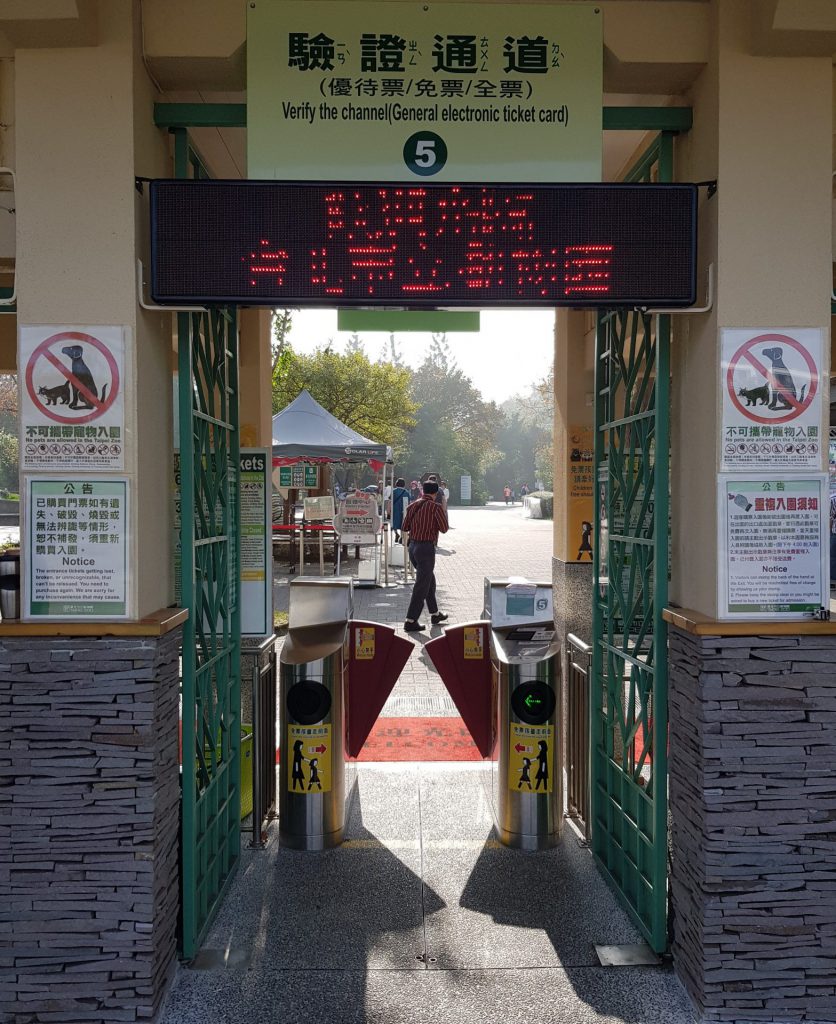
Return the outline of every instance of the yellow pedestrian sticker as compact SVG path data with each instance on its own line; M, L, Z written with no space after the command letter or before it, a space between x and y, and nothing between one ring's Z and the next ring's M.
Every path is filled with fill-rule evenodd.
M373 660L375 655L375 629L367 627L357 627L355 633L355 656L357 660Z
M288 733L287 756L289 760L287 778L288 792L307 795L331 790L332 771L331 736L331 724L324 724L309 726L288 724ZM283 759L286 752L282 752Z
M481 660L484 656L484 644L483 640L484 632L484 627L480 626L471 626L463 628L463 656L465 660Z
M510 727L508 784L510 789L516 792L551 793L553 788L554 748L554 725L528 725L512 723Z

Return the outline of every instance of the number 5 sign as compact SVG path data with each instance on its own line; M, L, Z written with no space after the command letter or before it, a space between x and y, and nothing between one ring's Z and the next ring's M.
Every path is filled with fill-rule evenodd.
M120 326L97 326L71 327L26 325L20 327L18 363L23 373L21 392L21 466L24 471L62 469L122 470L124 466L125 329Z

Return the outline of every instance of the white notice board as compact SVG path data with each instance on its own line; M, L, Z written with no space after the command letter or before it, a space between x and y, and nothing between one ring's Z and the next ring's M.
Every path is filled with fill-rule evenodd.
M827 553L828 505L827 475L811 473L805 477L753 474L745 476L723 474L718 477L719 570L718 575L718 618L723 619L756 620L771 619L793 620L816 617L829 602Z
M271 488L272 452L265 448L246 448L240 450L240 557L239 561L240 581L241 636L265 637L273 632L272 609L272 542Z

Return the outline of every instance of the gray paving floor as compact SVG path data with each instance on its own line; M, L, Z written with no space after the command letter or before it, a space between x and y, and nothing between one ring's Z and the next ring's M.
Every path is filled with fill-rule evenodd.
M616 1024L693 1024L696 1018L669 967L605 968L598 964L594 944L637 943L640 938L597 873L590 855L567 825L560 847L534 855L505 849L496 842L481 764L375 764L361 763L350 806L346 844L325 853L303 853L279 848L274 827L265 851L243 850L240 870L195 966L180 967L160 1024L336 1024ZM439 603L455 623L479 617L484 575L515 575L550 579L552 523L524 520L520 506L451 510L452 531L442 539L437 564ZM418 646L384 713L402 715L456 713L445 690L419 648L430 633L411 636ZM390 587L356 590L355 615L401 626L411 586L395 581ZM277 572L276 606L286 609L289 573Z
M669 967L607 968L598 965L594 944L637 943L639 937L597 874L589 853L567 827L560 847L532 855L506 849L496 842L480 764L361 765L353 794L344 846L324 853L305 853L279 848L274 830L266 851L245 850L238 877L194 967L180 967L160 1024L279 1022L283 1024L423 1024L447 1019L461 1024L617 1022L692 1024L696 1018Z

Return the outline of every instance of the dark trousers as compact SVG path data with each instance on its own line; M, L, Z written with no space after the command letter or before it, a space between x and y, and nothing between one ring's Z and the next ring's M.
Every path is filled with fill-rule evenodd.
M410 560L416 571L416 577L408 609L406 615L406 620L417 621L422 613L425 602L430 614L438 613L438 607L435 594L436 590L436 583L434 574L435 554L435 546L432 542L416 541L410 541L408 547Z

